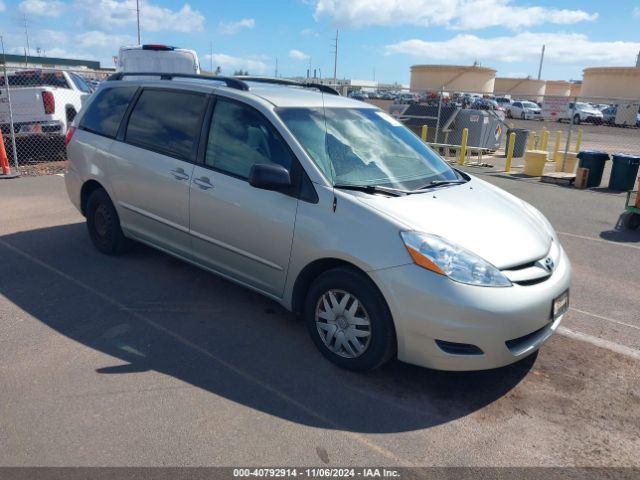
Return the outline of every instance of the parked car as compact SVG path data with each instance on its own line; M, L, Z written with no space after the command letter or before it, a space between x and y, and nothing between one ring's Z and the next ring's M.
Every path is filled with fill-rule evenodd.
M7 81L10 88L11 106L15 134L17 139L33 140L37 139L45 141L53 140L61 146L68 127L82 107L83 102L92 92L91 88L81 76L72 72L52 70L22 70L7 75ZM10 130L10 121L9 98L4 76L0 76L0 127L5 134Z
M506 112L512 102L511 98L505 97L496 97L495 100Z
M587 103L581 102L570 102L565 113L557 117L558 123L565 120L570 122L573 118L573 124L579 124L582 122L588 122L596 124L601 124L603 121L603 114L601 111Z
M472 109L494 111L501 120L505 120L505 109L501 106L494 100L484 98L482 99L476 99L473 103L470 108Z
M200 74L200 66L198 57L195 51L193 50L158 44L144 44L146 45L124 46L120 48L118 58L116 72L136 72L167 73Z
M529 101L519 100L511 103L507 108L507 116L510 118L517 118L529 120L536 120L541 119L541 110L540 106L533 102Z
M119 81L117 77L103 83L77 118L68 135L69 167L64 179L71 201L86 218L89 236L98 251L110 255L123 252L132 239L142 242L267 296L303 317L314 344L326 358L342 367L357 370L373 369L392 358L427 367L450 370L475 370L504 366L532 354L556 331L567 308L571 266L552 226L535 207L480 179L453 168L400 123L376 107L324 91L228 78L175 79ZM218 318L232 328L234 318Z
M615 106L610 106L602 110L602 116L603 114L602 122L606 124L613 125L615 124L615 120L617 112L617 107Z

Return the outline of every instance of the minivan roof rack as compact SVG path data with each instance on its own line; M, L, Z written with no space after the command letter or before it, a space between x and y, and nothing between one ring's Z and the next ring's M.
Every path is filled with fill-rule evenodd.
M291 86L296 86L306 88L313 88L325 93L333 95L341 95L338 91L330 86L311 82L301 82L279 78L252 76L227 77L223 76L210 76L194 74L174 73L146 72L118 72L109 76L106 80L111 81L121 80L127 76L159 76L161 80L171 80L175 78L191 78L195 79L215 81L224 83L227 87L245 91L250 90L246 82L266 83L271 84Z
M106 79L110 81L122 80L124 77L133 76L159 76L161 80L171 80L175 78L191 78L195 79L215 81L224 83L227 87L245 91L249 91L249 87L245 82L238 78L219 76L209 76L193 74L175 73L145 72L118 72L111 75Z
M312 82L302 82L274 77L248 76L239 76L235 77L244 81L281 85L296 86L306 88L313 88L325 93L336 95L341 95L338 91L330 86Z

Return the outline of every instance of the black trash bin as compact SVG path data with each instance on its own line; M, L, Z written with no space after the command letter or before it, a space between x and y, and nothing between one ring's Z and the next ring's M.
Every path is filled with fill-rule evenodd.
M514 146L513 157L523 157L525 153L529 135L529 130L516 128L513 129L509 128L506 133L506 139L505 156L508 149L510 134L515 132L516 136Z
M640 156L635 156L617 153L612 155L613 166L611 172L608 188L612 190L625 191L633 190L640 165Z
M605 164L610 158L608 153L599 151L580 151L577 156L579 160L579 167L589 169L589 173L586 188L597 187L601 184Z

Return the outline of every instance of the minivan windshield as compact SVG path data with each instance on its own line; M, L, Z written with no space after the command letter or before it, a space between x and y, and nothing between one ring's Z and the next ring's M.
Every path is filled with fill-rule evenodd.
M393 118L380 110L369 108L282 108L277 111L283 121L312 159L334 185L361 186L381 186L404 190L418 190L430 184L459 180L454 170L409 130Z

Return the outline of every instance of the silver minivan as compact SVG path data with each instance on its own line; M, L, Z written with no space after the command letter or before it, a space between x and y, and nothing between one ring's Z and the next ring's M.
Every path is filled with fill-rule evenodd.
M504 366L532 354L554 333L568 307L571 266L552 226L538 210L516 197L452 167L400 123L375 106L344 98L327 86L290 84L280 79L164 76L157 80L117 74L101 86L75 120L67 136L69 168L65 177L69 198L86 218L89 235L96 248L106 254L124 253L131 240L142 242L266 295L303 318L314 343L326 358L342 367L357 370L374 369L394 357L416 365L445 370L475 370Z

